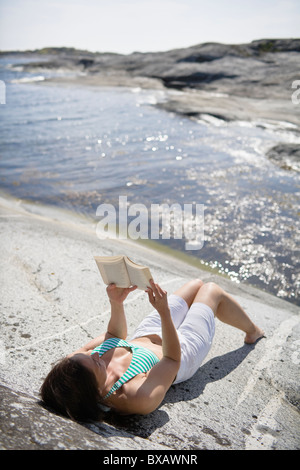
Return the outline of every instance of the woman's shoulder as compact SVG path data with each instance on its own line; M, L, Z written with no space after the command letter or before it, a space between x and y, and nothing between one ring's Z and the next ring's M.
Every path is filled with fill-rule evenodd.
M147 378L148 372L144 373L141 373L132 378L131 380L123 384L121 388L115 392L110 397L107 404L118 412L128 414L144 414L145 404L149 398L148 394L144 391L143 386Z

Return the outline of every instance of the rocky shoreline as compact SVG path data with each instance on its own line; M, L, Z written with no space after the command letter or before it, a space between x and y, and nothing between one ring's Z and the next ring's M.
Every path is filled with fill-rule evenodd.
M266 127L270 125L290 133L295 137L300 137L300 105L292 98L296 90L292 86L295 81L300 79L299 65L300 61L300 39L265 39L253 41L248 44L229 44L209 43L201 44L187 48L160 52L141 53L137 52L127 55L111 53L96 53L68 48L47 48L35 51L17 52L2 52L1 55L26 55L29 60L22 65L25 71L41 73L45 70L66 71L61 76L49 78L39 83L81 84L95 86L119 86L161 89L165 91L166 99L157 105L168 111L179 113L194 119L198 119L207 116L228 122L233 121L250 121L255 125ZM294 147L286 146L284 152L279 154L285 159L292 154L295 160Z

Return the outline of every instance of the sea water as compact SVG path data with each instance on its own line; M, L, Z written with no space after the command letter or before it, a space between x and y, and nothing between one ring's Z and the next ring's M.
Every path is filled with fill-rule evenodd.
M96 218L97 207L105 202L116 206L120 196L126 197L129 204L141 203L148 207L152 204L204 204L204 246L200 249L186 252L238 282L248 282L289 301L300 304L299 221L299 167L287 170L277 166L266 157L266 150L280 142L300 142L299 137L286 129L286 123L264 122L227 122L207 116L194 120L164 110L156 106L166 98L164 91L133 88L87 87L74 81L69 84L47 83L45 79L50 76L72 76L72 72L44 70L40 73L25 71L22 65L29 59L11 56L0 59L0 79L5 83L6 103L0 106L0 188L18 198L60 206ZM180 251L186 251L184 241L171 238L157 241Z

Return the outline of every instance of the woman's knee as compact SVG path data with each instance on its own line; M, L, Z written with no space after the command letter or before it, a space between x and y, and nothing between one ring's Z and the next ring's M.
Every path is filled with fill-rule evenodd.
M189 285L190 289L193 294L194 297L198 294L199 290L205 285L203 281L201 279L197 278L190 280L188 284Z
M219 304L222 299L224 291L223 290L219 285L214 282L209 281L211 282L203 283L198 292L194 300L194 302L201 302L211 307L215 314Z
M195 296L196 296L203 285L203 281L197 278L186 283L173 293L183 298L187 303L190 306L194 300Z
M221 295L223 291L223 290L219 285L214 282L211 281L204 284L203 283L202 290L208 291L207 292L211 295Z
M201 279L197 278L196 278L192 280L191 279L190 283L199 289L204 285L204 283Z

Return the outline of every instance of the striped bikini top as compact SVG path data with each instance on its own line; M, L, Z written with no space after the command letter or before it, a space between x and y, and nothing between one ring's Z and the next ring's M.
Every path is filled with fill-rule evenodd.
M126 371L116 383L112 387L104 398L105 399L109 397L113 392L117 390L125 383L140 373L144 373L150 370L153 366L159 362L158 357L150 350L140 346L133 344L121 339L117 338L109 338L100 345L93 350L91 354L98 352L99 356L101 356L110 349L118 347L123 347L130 348L132 352L132 359L128 369Z

